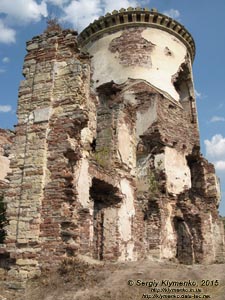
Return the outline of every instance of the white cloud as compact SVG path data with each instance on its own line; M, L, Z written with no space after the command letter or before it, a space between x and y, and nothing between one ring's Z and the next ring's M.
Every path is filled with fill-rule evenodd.
M6 113L12 111L12 107L9 105L0 105L0 112Z
M222 160L218 161L217 162L216 160L215 165L216 170L220 171L224 171L225 169L225 159L224 161Z
M65 4L71 1L69 0L46 0L46 2L54 5L57 6L61 7Z
M146 4L146 0L117 0L113 1L107 0L13 0L13 4L8 0L0 0L0 13L3 13L8 24L15 25L26 24L30 22L36 22L40 21L42 17L48 17L48 8L51 8L50 5L53 5L59 8L59 20L66 22L71 23L74 28L80 31L82 30L92 22L100 16L104 16L107 12L111 12L116 9L124 8L141 6Z
M220 177L224 175L223 174L225 170L225 137L224 137L220 134L216 134L210 139L212 140L206 140L204 141L206 148L206 155L209 160L212 161L216 169L220 175Z
M36 0L13 0L13 2L8 0L0 0L0 14L4 15L4 20L0 18L0 43L14 43L16 40L16 31L8 26L8 24L15 25L26 24L30 22L36 22L40 21L42 17L48 17L47 5L45 1L46 0L42 0L39 4Z
M178 10L174 9L170 9L170 10L165 11L162 13L174 19L178 19L180 16L180 12Z
M196 98L200 98L201 100L202 96L200 92L199 92L195 89L195 92Z
M106 14L108 12L112 12L114 10L118 10L122 8L134 7L141 6L140 2L142 2L143 1L128 0L124 0L118 1L120 0L111 1L107 0L103 0L102 2L104 9L104 14Z
M2 13L6 15L6 19L12 23L28 23L33 21L37 22L41 20L42 17L47 17L47 14L48 15L46 2L43 0L40 4L35 1L36 0L13 0L13 4L11 1L7 0L1 0L0 3L0 13Z
M77 29L82 29L95 19L97 19L101 13L102 12L100 4L100 0L93 1L91 0L82 0L78 1L74 0L68 5L63 9L65 14L65 16L60 20L66 21L73 24L73 26Z
M210 119L210 122L225 122L225 118L224 117L214 116Z
M117 0L113 1L107 0L13 0L13 6L11 1L7 0L0 0L0 14L2 13L5 17L4 21L8 24L14 25L26 24L32 22L38 22L44 17L48 17L48 8L51 9L51 5L55 6L60 9L58 11L59 16L58 17L60 21L71 23L74 28L80 31L82 30L100 16L104 16L107 12L111 12L116 9L132 7L144 6L150 1L144 0ZM15 42L15 30L8 28L9 37L7 42ZM178 10L171 10L175 15L179 15ZM4 39L0 35L0 41Z
M3 63L9 63L10 61L9 57L4 57L2 60Z
M206 154L207 156L215 161L217 161L224 158L225 161L225 139L221 134L217 134L213 136L211 140L206 140L204 141L206 148Z
M4 24L3 20L0 19L0 43L4 43L8 44L13 43L15 42L16 32L15 30L8 27Z
M123 8L134 7L139 6L142 1L130 0L117 0L113 1L105 0L72 0L68 5L63 6L64 15L61 19L61 21L65 21L71 23L75 29L82 30L92 22L100 16L104 16L107 12L111 12L116 9L117 10ZM57 2L57 0L48 0L51 1Z

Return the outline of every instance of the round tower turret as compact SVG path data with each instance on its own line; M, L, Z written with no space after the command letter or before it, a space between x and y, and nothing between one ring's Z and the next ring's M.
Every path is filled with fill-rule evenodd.
M158 12L156 9L128 8L117 11L115 10L96 20L80 33L79 40L81 46L92 55L93 77L94 84L96 88L108 82L112 81L118 84L125 82L128 78L145 80L153 85L153 86L171 96L175 100L182 100L188 96L194 97L194 90L191 81L187 82L192 76L191 65L195 55L195 44L193 38L183 25L169 17Z

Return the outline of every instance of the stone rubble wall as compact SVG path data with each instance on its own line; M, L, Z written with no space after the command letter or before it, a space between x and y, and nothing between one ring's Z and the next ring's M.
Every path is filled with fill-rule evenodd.
M2 243L3 237L5 232L5 228L4 230L6 224L4 216L5 215L4 208L4 199L6 191L9 185L9 182L8 177L11 170L10 167L11 148L13 141L14 135L13 131L10 130L0 129L0 201L1 207L0 214L1 220L4 220L0 225L1 225L0 229L1 233L0 252L0 266L4 266L7 265L8 254L6 250L6 245Z
M10 165L9 186L5 195L9 224L7 228L6 248L13 262L9 274L17 277L28 278L40 273L42 269L49 269L60 264L63 259L81 254L100 260L127 261L148 257L159 259L173 259L186 264L220 261L224 261L224 229L219 220L218 209L220 198L218 184L213 165L207 162L200 153L199 134L193 95L193 84L185 58L185 50L176 62L176 75L175 84L171 81L170 86L178 98L185 94L185 99L173 99L170 94L142 78L127 78L123 82L116 83L112 80L96 84L96 56L92 61L88 55L80 52L75 31L58 29L47 29L42 35L35 37L28 43L23 72L25 79L20 85L18 108L18 124L16 128ZM117 45L121 43L120 63L124 66L124 49L128 51L123 36L119 38L114 36L110 51L114 53ZM131 55L131 61L135 66L136 56ZM137 55L141 59L141 48ZM184 86L180 92L182 78ZM168 75L172 81L172 72ZM141 39L144 45L149 44ZM147 55L144 51L144 61ZM179 43L178 47L185 47Z
M67 246L62 246L66 239L66 233L72 227L74 237L76 236L77 216L76 209L79 209L79 204L75 203L76 191L73 187L73 174L76 163L83 156L80 149L81 139L81 130L88 125L88 104L90 75L88 59L78 51L75 32L68 30L60 32L46 32L42 35L34 38L28 43L23 72L26 78L21 84L19 93L18 114L18 124L16 128L16 136L12 151L14 156L11 162L12 175L10 177L10 186L6 195L8 223L6 244L11 257L15 259L16 263L15 267L10 271L12 276L19 274L25 278L28 273L33 275L41 269L42 265L49 266L64 256L67 250ZM77 248L74 242L71 246L72 251Z
M6 174L10 172L9 162L10 164L10 152L11 146L13 142L14 133L12 131L8 130L0 129L0 167L1 165L0 172L0 183L3 187L5 183L6 184L7 181L6 176L8 175ZM1 187L0 189L0 194L1 192Z

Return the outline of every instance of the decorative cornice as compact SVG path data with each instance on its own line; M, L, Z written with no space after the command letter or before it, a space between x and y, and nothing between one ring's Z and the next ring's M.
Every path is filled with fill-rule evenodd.
M104 17L102 16L97 20L96 20L87 27L79 34L78 39L81 46L85 45L89 42L94 40L104 33L112 31L116 31L123 27L143 26L157 28L169 32L175 36L184 43L188 50L190 54L192 61L194 60L195 52L195 43L191 35L183 25L169 17L160 13L156 9L140 8L141 7L133 8L129 7L128 9L121 8L119 11L115 10L111 13L107 13Z

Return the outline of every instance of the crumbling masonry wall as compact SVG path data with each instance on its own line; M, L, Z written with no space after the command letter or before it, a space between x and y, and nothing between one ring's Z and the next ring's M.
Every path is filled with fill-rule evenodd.
M10 171L10 165L11 147L13 140L14 134L11 130L0 129L0 266L2 267L6 266L9 255L6 250L6 246L4 243L6 233L5 228L7 221L5 214L6 206L4 202L4 199L5 193L9 185L9 181L7 176Z
M118 11L92 24L77 38L76 32L50 26L42 35L35 37L28 43L23 72L25 79L20 85L18 107L18 119L12 151L10 183L5 196L9 224L7 228L6 249L14 263L9 272L12 276L29 277L39 273L44 268L51 268L64 258L79 255L87 256L100 260L122 261L139 259L148 257L160 259L173 259L185 264L224 261L224 230L218 214L218 207L220 199L218 182L213 165L207 162L200 153L199 138L191 64L194 54L194 45L190 34L176 22L154 11L137 10Z
M0 175L0 196L3 196L5 187L7 187L7 183L8 181L6 177L7 175L10 171L10 151L13 140L14 134L12 131L8 130L0 129Z
M29 272L35 272L40 270L41 265L49 266L58 261L64 255L69 252L73 253L77 246L76 241L81 238L79 234L82 221L82 207L76 200L77 192L74 173L79 161L86 154L81 154L81 145L86 143L86 136L82 138L82 130L88 127L88 115L92 105L89 90L90 75L88 59L81 55L77 48L76 33L68 30L55 32L50 30L28 42L27 47L28 54L25 59L23 72L26 78L21 84L19 93L18 114L18 124L15 131L16 136L12 151L14 155L11 161L12 173L10 179L10 187L7 191L5 198L7 205L7 216L9 221L6 244L11 257L15 259L17 267L11 270L12 275L16 275L19 269L21 275L25 276ZM81 239L80 244L86 243Z

